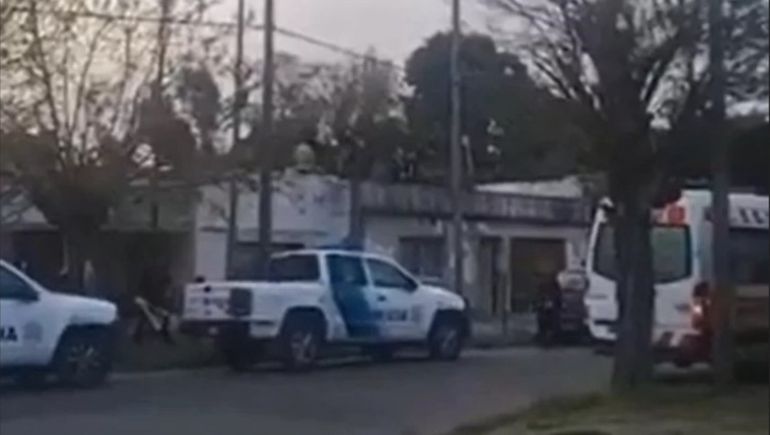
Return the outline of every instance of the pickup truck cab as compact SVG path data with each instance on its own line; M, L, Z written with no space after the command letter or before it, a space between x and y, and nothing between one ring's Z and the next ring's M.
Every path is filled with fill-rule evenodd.
M16 376L22 381L37 382L44 380L47 375L53 374L62 384L79 387L88 387L97 385L104 381L111 369L113 356L112 347L112 335L117 317L117 307L109 302L79 296L62 294L49 291L17 269L0 259L0 372Z
M389 358L398 347L419 345L426 347L434 359L457 360L470 331L465 302L460 296L438 287L422 284L394 261L377 255L339 250L304 250L274 256L269 265L269 280L259 282L204 282L189 285L185 292L182 329L193 334L216 336L229 365L237 370L250 367L267 348L275 350L287 369L302 369L311 367L316 361L322 347L330 345L356 346L379 358Z

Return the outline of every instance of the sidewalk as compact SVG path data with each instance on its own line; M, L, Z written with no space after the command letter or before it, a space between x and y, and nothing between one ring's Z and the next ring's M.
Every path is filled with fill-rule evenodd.
M509 316L504 326L502 319L478 320L474 321L472 327L472 339L470 346L478 349L528 345L532 343L536 332L536 321L534 315L530 314L517 314Z

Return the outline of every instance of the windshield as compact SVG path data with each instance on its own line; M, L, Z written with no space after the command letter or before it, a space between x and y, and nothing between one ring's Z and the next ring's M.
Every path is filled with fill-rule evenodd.
M320 271L317 256L311 255L292 255L285 257L281 257L271 260L269 267L268 277L271 282L316 282L320 280Z
M651 239L653 252L653 266L656 284L662 284L675 282L688 278L691 274L691 247L689 226L657 226L652 229ZM617 276L617 268L614 241L615 228L609 224L601 224L595 245L594 260L594 272L608 279L615 280Z

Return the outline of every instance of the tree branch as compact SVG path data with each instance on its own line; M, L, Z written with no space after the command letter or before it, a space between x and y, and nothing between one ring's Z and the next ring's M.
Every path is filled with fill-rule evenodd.
M88 77L95 55L96 50L104 33L113 21L111 20L106 20L99 28L90 43L87 51L84 64L80 74L75 99L75 105L73 113L72 125L77 126L80 122L80 114L83 103L85 91L88 81L89 83ZM73 133L71 130L70 135L70 140L73 141ZM87 146L84 142L81 146Z

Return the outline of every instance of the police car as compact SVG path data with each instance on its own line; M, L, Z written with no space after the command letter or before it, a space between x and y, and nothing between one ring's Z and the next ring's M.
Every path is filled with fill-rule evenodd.
M24 381L43 381L48 374L53 374L59 382L69 386L88 387L97 385L104 381L112 366L112 334L117 315L116 305L108 302L79 296L61 294L49 291L9 264L0 259L0 373L13 375Z
M185 291L182 324L183 331L197 335L215 336L230 367L238 371L250 367L266 354L277 354L287 369L307 369L315 364L323 348L333 345L352 345L379 359L388 359L401 347L417 345L428 349L431 358L442 360L454 360L459 357L470 331L465 301L459 296L444 289L422 283L394 261L381 256L345 250L299 250L275 256L269 264L269 280L253 282L200 282L188 286Z

